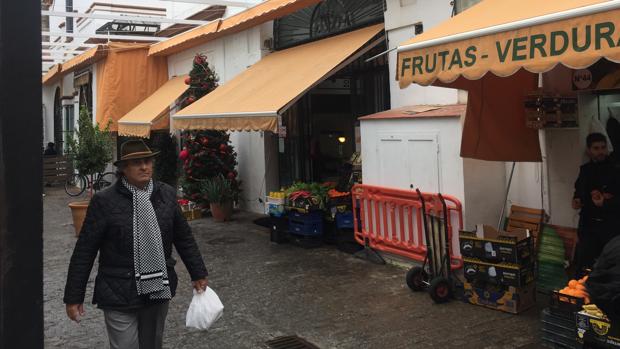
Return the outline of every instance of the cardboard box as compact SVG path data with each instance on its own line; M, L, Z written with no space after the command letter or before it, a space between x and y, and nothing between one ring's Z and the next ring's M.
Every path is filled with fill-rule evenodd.
M584 311L580 311L576 315L577 341L582 344L587 344L596 345L597 347L612 348L620 348L620 324L618 325L613 324L609 319L593 316Z
M463 264L464 275L468 282L472 282L477 281L493 283L506 286L522 287L534 281L534 264L522 265L503 263L490 263L482 261L478 259L467 258L463 258L464 266Z
M464 257L474 258L493 263L503 262L523 265L532 263L535 255L532 237L528 234L526 230L521 230L512 232L502 231L498 231L494 228L486 225L479 225L476 232L461 231L459 238L461 255Z
M464 290L462 299L464 302L510 313L517 314L530 308L536 304L535 293L535 283L531 283L524 287L520 288L509 286L493 286L482 283L471 283L465 282L463 285Z
M195 209L187 210L182 210L182 212L186 219L188 221L197 219L202 218L202 210L198 208L193 208Z

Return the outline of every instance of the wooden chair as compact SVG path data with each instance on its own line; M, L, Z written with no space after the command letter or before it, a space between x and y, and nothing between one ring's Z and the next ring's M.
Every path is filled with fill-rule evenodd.
M507 223L506 230L508 232L525 229L529 230L534 240L534 246L537 247L537 243L538 237L546 220L545 210L541 209L535 209L514 205L511 208Z

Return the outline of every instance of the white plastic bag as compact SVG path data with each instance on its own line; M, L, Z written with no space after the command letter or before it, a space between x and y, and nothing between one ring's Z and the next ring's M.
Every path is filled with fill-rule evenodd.
M208 330L212 325L215 322L222 316L224 307L218 296L211 288L207 287L206 291L199 294L195 289L193 292L193 297L186 315L186 326L195 328L201 330Z

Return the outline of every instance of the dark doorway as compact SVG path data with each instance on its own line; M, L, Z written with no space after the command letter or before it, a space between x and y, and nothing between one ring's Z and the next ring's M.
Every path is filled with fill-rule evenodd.
M56 150L60 154L64 154L63 147L63 112L61 98L61 91L59 87L55 90L54 102L54 106L53 113L54 119L53 123L54 131L54 141Z

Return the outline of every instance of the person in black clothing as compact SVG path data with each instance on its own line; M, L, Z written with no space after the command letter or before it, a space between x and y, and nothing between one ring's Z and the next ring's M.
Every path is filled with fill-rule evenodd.
M98 272L94 282L93 301L103 312L111 349L161 348L169 300L174 297L178 281L174 266L176 262L171 255L174 246L189 272L195 290L200 294L207 288L207 271L195 240L177 202L176 191L172 186L152 180L154 153L140 140L132 140L121 144L121 159L115 163L119 170L120 177L115 184L95 194L91 200L70 262L64 297L68 317L77 323L84 314L85 290L95 258L99 254Z
M581 277L586 269L591 269L606 243L618 234L620 218L620 172L616 163L610 161L606 137L600 133L591 133L586 140L588 154L591 161L581 166L579 175L575 184L575 191L572 204L573 208L581 210L578 231L578 240L575 259L575 271L577 278Z
M55 144L53 142L49 142L47 145L47 147L44 151L43 155L46 156L52 156L57 155L57 152L55 148Z

